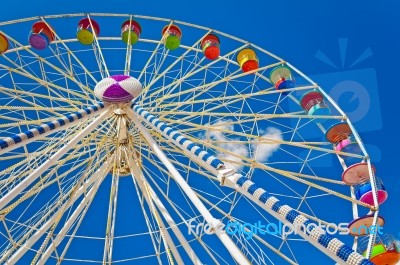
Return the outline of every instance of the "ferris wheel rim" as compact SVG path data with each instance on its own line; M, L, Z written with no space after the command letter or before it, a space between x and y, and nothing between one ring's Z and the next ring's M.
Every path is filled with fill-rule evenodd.
M52 18L71 17L75 17L83 15L88 16L94 16L98 15L109 16L120 16L127 17L133 15L127 14L117 14L95 13L83 14L78 13L76 14L53 15L47 16L33 17L19 20L15 20L10 22L0 22L0 26L5 25L21 22L25 22L32 21L39 18ZM134 15L135 18L139 18L146 19L146 18L168 22L172 22L192 27L193 26L202 29L210 31L211 29L203 27L188 23L178 21L159 18L142 16L138 15ZM250 45L258 50L257 46L248 43L242 40L227 34L214 30L212 32L223 35L227 37L231 37L247 45ZM117 40L117 38L115 37L108 38L98 37L98 40ZM66 40L62 39L62 42L73 42L78 40L74 39ZM189 50L193 47L182 45L182 48ZM279 59L279 63L287 63L278 57L273 57ZM154 43L160 43L160 40L155 40ZM145 39L141 40L146 42ZM25 49L22 46L21 49ZM197 51L201 51L198 48ZM16 50L10 50L11 52ZM269 55L269 52L265 52ZM288 67L292 68L291 66ZM315 83L312 84L316 85ZM27 46L24 47L27 48ZM354 130L354 128L351 129ZM235 63L237 62L232 62Z

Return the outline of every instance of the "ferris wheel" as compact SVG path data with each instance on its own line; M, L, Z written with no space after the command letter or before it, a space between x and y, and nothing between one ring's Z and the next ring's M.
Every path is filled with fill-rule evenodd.
M385 221L379 212L379 206L388 196L378 169L372 165L362 142L350 120L322 88L288 62L256 45L216 30L175 20L128 14L81 14L43 16L0 22L0 264L309 264L311 256L319 264L394 264L400 260L400 253L392 236L379 233Z

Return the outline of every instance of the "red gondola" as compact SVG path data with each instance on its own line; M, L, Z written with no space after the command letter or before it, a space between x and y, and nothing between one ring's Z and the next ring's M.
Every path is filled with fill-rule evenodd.
M212 34L208 34L207 36L202 39L201 43L201 47L206 58L212 60L214 60L218 58L220 54L220 41L218 37L216 35Z

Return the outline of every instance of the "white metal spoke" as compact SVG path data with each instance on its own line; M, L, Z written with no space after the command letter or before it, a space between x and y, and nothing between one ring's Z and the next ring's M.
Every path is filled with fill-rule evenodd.
M182 259L164 223L160 217L158 212L155 207L155 202L153 196L153 192L151 192L150 188L147 183L144 179L143 175L140 171L140 168L134 163L133 159L129 159L128 162L130 167L132 171L132 177L137 184L138 184L147 203L152 209L155 220L156 219L159 226L160 232L162 235L164 243L166 249L170 248L178 264L184 264ZM169 257L169 262L173 263L172 257L170 255L168 249L167 253Z
M197 209L198 209L207 221L209 223L213 223L218 222L208 211L193 192L173 165L169 161L168 159L158 147L158 146L148 133L144 127L134 116L134 115L128 112L128 116L134 123L141 133L145 138L149 145L157 155L163 162L168 169L174 176L174 178L184 190ZM226 247L235 260L241 264L248 264L247 260L242 253L225 233L217 233L217 235L222 242Z
M273 246L259 236L258 235L254 235L254 238L262 244L266 246L268 248L273 252L277 254L290 264L294 264L293 265L297 264L297 262L291 259L284 254L278 249ZM205 197L198 194L198 195L204 202L213 207L226 217L229 218L230 221L236 221L240 220L238 219L233 216L232 216L231 212L228 213L226 212L217 205L215 205L206 199ZM244 228L247 229L249 228Z
M71 49L67 46L65 41L61 38L59 36L56 31L52 30L52 32L55 36L56 38L68 52L68 54L74 58L74 59L79 65L81 67L85 70L85 74L87 74L93 81L97 81L96 80L92 74L86 69L85 64L82 63ZM45 17L41 17L41 20L47 24L49 26Z
M94 30L92 20L91 21L90 16L88 13L87 17L89 20L91 29L92 29L94 40L93 46L93 50L95 53L96 59L98 63L99 68L102 78L104 78L109 76L109 71L101 48L99 42L96 31Z
M163 204L149 185L147 183L147 188L150 194L151 198L148 196L144 196L148 200L152 200L164 217L181 244L194 264L202 264L196 254L193 250L188 243L180 230L178 229L176 224L172 218ZM136 165L133 159L129 159L129 166L133 172L132 177L135 179L142 191L146 189L145 185L146 181L143 174L140 170L140 167ZM175 247L174 255L175 257L180 256ZM169 242L173 241L170 238ZM180 262L183 262L180 257Z
M149 178L157 188L157 190L161 193L163 197L168 203L172 208L178 215L183 222L185 222L186 218L182 215L178 205L174 204L169 198L167 194L156 184L157 182L150 176L152 176L146 168L144 168L144 172L148 173L145 175L149 176ZM215 264L219 264L219 263L213 253L209 251L209 250L204 242L198 237L196 239L204 249L206 252L211 258ZM189 225L188 228L188 229L192 229ZM191 230L192 233L194 233L194 230Z
M36 228L34 228L40 224L40 223L44 223L48 218L53 211L57 210L58 206L58 201L56 201L55 204L48 209L46 207L41 213L40 211L35 215L39 216L43 213L43 215L40 219L34 226L24 233L22 237L19 241L19 242L23 242L34 232ZM59 201L62 201L64 197L65 199L65 194L63 194L64 193L60 191L60 197ZM85 175L92 173L95 167L88 169ZM12 248L8 250L8 254L9 253L15 249L18 244L12 247ZM81 196L79 195L82 194L82 189L81 187L78 191L77 196ZM90 186L93 181L87 181L85 186ZM69 193L74 191L72 186L69 190ZM30 217L31 220L35 218L35 216ZM4 255L5 258L9 255ZM97 180L94 178L92 178L92 180ZM60 179L63 176L59 176ZM75 184L78 185L79 183ZM27 209L29 208L28 206Z
M177 64L180 62L180 59L185 57L191 50L189 49L187 49L184 53L167 67L162 73L158 75L158 71L154 73L154 78L148 83L144 89L145 93L144 92L144 97L146 97L148 92L149 88L161 78L171 69ZM191 48L193 48L197 46L200 42L202 38L193 44ZM170 91L170 94L177 86L176 84ZM209 31L208 31L203 37L204 37L211 32ZM183 80L184 80L186 75L185 76L180 79ZM170 22L169 27L171 26L172 22L171 20L171 24ZM154 94L150 94L151 97ZM185 73L188 74L190 73Z
M45 79L41 79L40 77L34 76L25 70L26 69L11 68L6 65L0 64L0 68L3 69L10 71L10 73L13 73L21 76L22 77L31 79L32 81L36 82L36 85L41 85L46 87L51 93L55 94L59 98L56 100L61 100L64 98L60 93L70 94L78 98L82 98L82 95L79 93L65 88L55 84Z
M62 148L50 158L47 162L43 164L22 181L22 182L6 195L0 199L0 209L2 209L12 200L23 190L35 180L44 171L48 168L54 163L64 154L85 136L89 133L96 127L97 127L100 122L109 114L108 110L104 112L97 118L88 126L84 130L78 134L66 145Z
M19 248L7 261L11 264L21 258L22 255L41 237L45 231L50 228L63 212L73 204L76 199L84 193L86 187L97 180L92 177L93 180L88 179L85 184L78 188L77 187L82 183L78 182L77 185L72 189L72 193L64 195L64 199L69 199L53 214L52 218L58 218L54 220L51 219L45 223L37 230L35 234L30 237L29 240L26 240L24 245Z
M131 38L132 30L129 30L128 35L128 40L126 46L125 66L124 69L124 75L130 75L131 65L132 51L132 47ZM131 29L133 16L131 15L129 19L129 29Z
M87 98L89 98L89 94L91 91L85 86L80 82L70 73L65 72L58 67L43 58L42 58L36 53L24 46L22 44L3 32L2 32L5 36L14 43L16 47L22 48L34 57L36 57L39 61L48 66L53 70L62 75L62 76L78 85L78 86L82 91ZM66 67L60 59L60 57L56 56L60 63L64 68L64 69L68 71ZM21 65L21 69L25 66ZM12 61L8 59L9 63L10 62ZM53 52L55 55L54 51Z
M113 171L111 187L107 220L107 224L106 231L104 251L103 258L103 264L112 264L112 256L114 236L115 227L115 223L117 203L118 191L119 179L119 175L116 169L117 160L120 159L121 151L117 144L117 149L113 163Z

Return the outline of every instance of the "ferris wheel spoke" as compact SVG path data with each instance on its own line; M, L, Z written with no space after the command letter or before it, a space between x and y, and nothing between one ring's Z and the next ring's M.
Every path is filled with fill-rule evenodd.
M84 99L86 104L93 104L93 92L90 88L91 84L87 74L91 74L87 68L82 69L76 66L71 54L62 47L56 42L53 47L49 45L49 49L53 54L56 59L57 57L57 62L61 65L62 69L61 68L62 73L61 74L69 88L82 93ZM54 58L52 57L45 58L45 62ZM80 100L79 104L83 104L84 102ZM68 80L72 82L70 84ZM78 89L75 87L78 86ZM57 79L61 80L60 78Z
M14 112L19 111L38 111L47 112L47 111L51 113L60 112L67 112L76 111L76 108L62 107L44 107L38 106L34 107L14 106L1 106L0 109L0 111L9 111L9 112L2 115L9 115Z
M199 73L200 73L215 64L231 56L241 49L242 49L247 46L245 45L242 46L222 56L210 63L199 67L194 67L185 73L185 75L178 79L173 81L169 84L166 85L162 87L162 90L168 91L168 94L172 94L175 95L178 93L173 93L174 90L180 86L182 82L185 82L189 78L194 76ZM160 91L156 90L146 97L150 98ZM157 104L161 104L161 103L165 98L163 97L156 100ZM178 94L180 93L179 91Z
M22 191L29 185L47 169L59 159L63 155L78 142L85 136L90 133L93 129L97 127L99 123L103 121L103 120L109 113L109 109L105 109L105 111L89 125L79 133L67 144L59 150L48 160L39 167L10 191L4 196L0 200L0 209L2 209L11 201Z
M196 234L195 229L194 231L193 227L187 225L186 219L182 214L183 210L175 203L171 200L166 192L158 185L156 179L155 181L153 177L150 177L155 174L150 174L148 170L144 167L143 170L152 182L163 197L168 203L169 205L184 223L187 227L189 232L191 230L191 234L195 236L195 239L201 246L206 252L215 264L220 264L215 256L216 252L211 252L210 249L203 240L201 240L200 236Z
M72 95L76 97L71 100L75 100L76 98L85 100L80 93L68 89L51 82L46 78L40 78L35 76L31 74L25 70L24 69L20 70L17 68L11 68L5 65L1 64L0 63L0 68L3 69L8 70L10 75L12 73L24 78L34 81L34 83L33 84L39 87L45 87L47 90L49 95L54 95L53 98L54 96L58 100L64 101L66 99L71 99L71 96ZM14 88L19 88L20 86L14 84Z
M75 221L79 216L84 217L92 202L97 190L101 183L100 180L87 194L79 204L68 220L64 225L60 231L47 248L42 254L37 264L45 264L50 257L52 252L57 252L57 247L61 242ZM59 262L63 260L64 256L60 255L56 258ZM79 229L79 223L76 228ZM73 238L71 236L71 241ZM64 249L68 249L67 247Z
M60 165L61 164L65 165L65 167L72 167L66 170L61 174L57 174L57 171L54 179L50 181L46 182L42 185L35 185L31 190L26 193L15 203L9 208L3 211L2 214L6 215L9 214L12 209L17 206L17 204L27 199L27 196L31 197L54 183L58 183L59 192L53 198L54 200L58 196L62 196L65 192L68 193L68 191L72 186L73 182L75 182L76 178L66 178L71 172L75 172L75 175L78 176L81 174L86 175L94 171L95 168L100 161L96 162L93 168L86 168L85 172L84 172L85 164L91 165L92 161L88 161L84 160L82 164L84 165L84 166L79 168L80 164L75 162L69 163L64 163L64 161L60 161ZM46 209L44 209L44 212L38 211L36 213L30 220L33 220L35 216L38 216L42 214L47 214ZM25 212L29 209L28 205L20 216L23 216ZM30 204L37 198L35 197ZM51 173L46 175L48 176L52 173ZM71 158L70 156L66 159ZM51 201L48 202L51 203Z
M273 246L257 234L253 234L253 239L257 240L260 243L269 249L274 253L278 255L283 259L290 264L294 265L298 264L293 253L292 255L294 259L290 258L286 255L280 251L281 250ZM216 205L205 198L205 197L198 194L198 195L202 200L204 202L214 209L218 211L220 213L226 218L227 218L232 222L239 221L239 218L235 217L232 213L231 211L227 212L217 205ZM245 232L250 232L249 228L245 227L243 228L247 231ZM254 206L253 204L249 202L249 205ZM248 201L247 197L245 201Z
M235 117L239 118L244 117L249 119L244 121L248 121L264 120L285 118L286 119L307 119L324 118L325 116L306 115L303 111L297 111L297 112L278 114L270 114L238 113L234 113ZM173 118L180 120L184 118L190 117L191 120L197 117L207 117L211 116L218 117L231 117L232 113L201 111L195 112L180 110L170 111L166 110L161 112L163 116L168 116L170 120ZM330 116L326 119L332 119L341 120L344 118L341 116ZM237 121L242 123L242 120Z
M12 264L20 259L42 236L45 232L56 224L57 224L59 220L65 211L67 209L73 205L76 200L83 194L88 186L95 182L99 180L97 179L92 180L88 179L84 184L82 183L83 178L77 182L71 190L60 199L61 207L56 207L52 215L42 221L44 222L40 228L34 230L35 234L30 233L31 235L21 246L11 257L6 260ZM42 245L41 249L46 245L49 237L52 233L48 233L45 240ZM38 254L42 252L42 249L36 253ZM37 258L38 257L34 258L34 263ZM93 187L89 188L93 190Z
M155 254L154 254L157 258L157 260L159 264L163 264L161 259L161 255L162 253L160 247L161 247L161 243L156 237L157 233L160 233L160 238L161 236L161 230L157 230L152 227L155 227L155 223L156 221L154 220L155 216L153 215L150 216L154 219L150 220L149 216L146 211L146 208L144 203L146 199L144 193L140 194L141 189L140 189L138 181L136 181L136 177L141 176L139 175L135 175L137 176L132 176L133 183L134 183L137 196L141 205L141 209L146 223L147 229L149 232L150 237ZM131 176L133 171L134 173L132 174L138 174L134 168L133 169L132 161L131 162L132 157L128 158L128 163L131 163L132 167L130 168L131 172ZM159 241L158 247L157 245L157 241ZM150 210L150 207L147 208ZM135 151L134 154L136 153Z
M19 240L18 244L13 246L8 250L7 255L4 255L4 259L8 256L15 250L17 246L21 246L26 243L28 244L36 242L41 236L51 225L50 219L56 217L56 213L59 213L60 210L59 205L64 203L70 196L71 192L73 192L72 188L57 200L58 203L49 206L45 206L43 211L36 214L40 219L36 221L33 225L27 225L28 230L21 234L19 234L23 236ZM35 232L35 236L29 243L27 239L31 237ZM22 246L22 252L26 251L29 249L24 249ZM33 216L29 219L34 220L35 215ZM16 256L14 252L14 256L19 258L20 254ZM39 229L40 225L43 229ZM87 184L90 185L89 181Z
M162 214L164 218L186 252L193 263L194 264L202 264L195 252L185 238L182 233L177 227L177 225L163 204L154 191L149 185L139 167L135 163L132 158L128 160L129 165L133 172L132 177L138 184L144 195L145 185L146 182L148 191L149 189L150 197L146 200L153 200L154 204L157 206L158 210ZM174 256L178 256L175 253Z
M19 204L38 193L43 189L55 183L59 184L58 185L60 195L63 193L62 188L62 183L59 182L70 173L85 165L89 162L84 159L81 163L76 162L80 160L69 162L73 159L78 159L85 156L85 155L92 154L95 149L81 150L86 146L90 147L91 145L89 142L95 138L95 134L86 139L77 146L73 148L72 152L68 154L66 158L58 161L57 165L51 169L48 173L42 175L39 181L35 183L35 185L26 192L16 201L5 209L0 212L4 214L8 214L12 210L16 208ZM27 176L34 170L24 170L24 168L21 168L21 173L15 175L22 179L24 175ZM13 184L13 179L7 179L5 183L1 186L2 190L9 184ZM69 169L64 169L62 174L57 173L62 167L66 167ZM50 178L54 175L55 176L51 181ZM92 162L92 159L88 160Z
M237 70L228 75L221 79L218 79L214 81L205 83L201 85L175 93L169 93L162 97L156 99L157 104L161 104L164 101L168 99L172 99L176 97L182 97L182 95L190 95L190 93L198 92L200 92L195 95L191 97L190 98L190 99L194 99L207 92L214 87L224 83L229 84L229 82L233 81L247 75L251 74L256 71L256 72L260 72L274 67L278 65L279 65L279 63L275 63L273 64L264 66L250 72L243 73L239 73L238 74L239 70ZM168 86L167 86L162 89L164 89L168 88ZM184 81L187 77L185 75L185 77ZM170 83L173 84L174 82ZM181 82L181 80L178 81Z
M52 220L52 223L48 230L47 234L45 237L31 263L36 263L41 256L46 247L49 243L50 239L53 238L54 232L56 228L59 224L61 220L61 219L65 214L69 207L67 206L70 204L74 204L78 198L74 198L74 194L77 189L78 185L82 183L84 179L83 176L82 176L77 185L72 188L70 194L69 192L69 197L65 204L61 206L59 212L55 215L55 219ZM62 192L60 187L60 193Z
M75 165L71 165L71 168L62 174L58 174L57 169L58 171L59 167L54 168L54 169L42 178L30 189L20 197L16 202L12 204L8 207L1 211L1 214L7 215L13 210L20 204L30 198L37 195L38 193L54 184L58 184L59 192L61 194L64 192L61 188L61 180L69 174L75 170L78 170L86 165L87 161L82 162ZM67 159L79 158L79 156L88 154L89 152L83 153L78 155L70 156ZM65 165L68 160L61 160L60 163L61 165ZM55 178L51 180L47 180L54 174L56 174Z
M322 146L331 145L331 143L325 142L304 142L290 141L275 139L268 139L268 138L243 132L239 132L231 130L224 128L224 126L234 124L240 124L240 121L229 121L229 123L223 124L219 124L211 126L209 125L200 125L190 122L182 122L183 119L179 119L179 123L190 126L194 129L185 129L181 131L189 132L193 131L197 132L210 131L215 131L235 136L244 137L248 139L255 139L252 141L257 141L263 143L275 144L292 146L320 152L328 154L342 155L361 159L365 158L361 155L346 152L338 151L321 147L316 146L313 144L317 144ZM169 122L172 124L177 122L171 119L163 118L163 121ZM251 119L245 121L255 122L255 120ZM196 140L196 138L194 137L191 139Z
M153 161L148 161L159 170L156 172L152 172L152 175L153 175L158 176L159 179L161 177L156 174L159 172L163 178L165 178L161 181L166 185L165 190L167 196L170 196L171 192L171 186L173 181L172 180L173 178L168 170L163 167L163 164L157 164L157 162ZM187 205L188 205L190 209L186 210L183 209L178 203L174 202L172 202L180 211L188 217L191 216L196 216L197 214L196 210L195 209L191 204L188 198L185 197L184 192L180 189L179 191L181 192ZM158 189L161 189L160 184L153 184L156 185ZM150 173L150 169L148 167L146 171L146 173ZM149 178L151 175L148 175Z
M37 59L39 64L42 71L42 75L44 75L45 69L44 65L48 66L51 69L55 71L60 75L66 79L64 80L69 80L79 87L81 92L87 97L85 98L90 98L91 91L74 77L72 71L68 71L72 68L68 68L66 64L61 59L61 55L59 54L50 47L50 49L64 70L55 65L47 60L47 59L40 56L26 46L23 45L19 42L3 32L0 32L8 38L17 49L20 48L17 52L18 54L18 58L22 58L19 54L21 48L32 56L32 57ZM23 69L29 65L25 64L22 64L22 60L20 60L20 64L19 66L10 59L8 57L4 56L7 60L18 68ZM32 69L30 70L33 74Z
M108 212L107 217L107 224L105 234L105 240L103 256L103 264L112 264L112 256L114 239L115 225L117 203L119 180L119 174L117 168L117 161L121 159L121 150L117 143L115 155L115 160L114 158L113 165L112 178L110 195Z
M268 138L256 135L240 132L230 130L224 127L228 125L236 124L240 124L240 121L230 121L226 123L214 125L214 126L205 125L201 125L187 121L183 122L183 119L179 119L180 124L189 125L192 128L184 129L180 132L196 132L200 133L204 132L213 131L221 133L225 133L233 136L244 137L247 139L253 139L246 141L238 140L234 140L233 142L237 141L239 143L248 144L253 142L258 143L286 145L301 148L308 150L313 150L327 154L334 154L343 155L351 157L363 159L364 158L360 155L344 152L337 151L317 146L319 145L323 146L332 144L325 142L304 142L288 141L276 139ZM189 139L203 145L203 141L197 138L190 135L186 135ZM167 118L163 118L163 121L168 122L172 124L176 123L176 120L169 119ZM250 122L254 122L253 119L249 119ZM208 147L211 147L211 144L208 144ZM212 145L215 146L222 148L217 145Z
M186 113L186 117L179 118L183 121L190 119L196 118L196 116L207 116L209 113L209 116L214 116L212 113L216 110L223 108L228 108L228 107L239 103L248 96L238 93L239 96L233 96L231 97L223 95L219 97L215 97L205 100L199 100L198 102L194 102L190 100L176 103L172 104L168 104L161 107L175 107L169 110L164 110L160 112L160 117L164 117L171 113L172 113L172 117L176 114L182 115ZM239 114L235 110L235 116L240 118L246 116L251 117L247 120L239 120L236 122L245 122L251 120L278 118L316 118L316 116L304 115L304 111L299 111L292 113L269 114L257 113L243 113L241 109ZM196 112L195 111L189 112L179 108L185 105L185 102L194 104L203 103L202 109ZM215 106L211 107L205 108L207 103L211 106L211 102L215 102L213 101L217 101ZM329 119L343 119L343 117L329 116ZM224 115L225 113L220 113L216 112L215 115ZM226 113L226 117L227 116L232 116L232 113ZM258 93L265 96L266 92L262 93ZM221 105L217 105L220 101Z
M334 181L324 178L302 174L285 170L281 170L252 160L246 157L238 155L235 152L228 150L222 148L205 142L203 142L203 145L214 149L219 151L223 154L228 154L239 159L246 161L250 164L247 165L256 165L256 167L278 175L284 177L294 180L305 185L310 186L327 193L346 200L359 205L368 208L373 207L369 205L354 199L348 196L330 189L324 187L313 182L309 181L305 179L310 179L332 183L340 185L344 184L338 181ZM229 162L239 163L241 164L244 162L237 162L237 159ZM199 142L194 138L188 137L195 142Z
M16 82L12 75L13 73L33 81L32 86L37 85L46 87L50 97L50 92L56 95L56 100L61 101L65 100L65 96L62 96L58 93L65 93L68 95L67 99L71 99L70 94L74 95L77 98L81 100L82 96L80 93L70 90L70 87L67 89L62 88L52 83L58 82L60 78L50 78L46 73L44 65L48 63L46 59L41 57L34 56L35 60L34 62L25 63L26 56L21 55L19 50L16 50L15 55L17 59L12 60L6 54L3 56L7 62L14 66L14 68L12 68L2 65L0 67L8 72L11 81L15 90L22 93L25 90L21 88ZM40 69L32 69L36 64ZM29 60L34 60L28 57L27 57ZM83 104L80 101L79 104ZM18 71L11 71L16 70ZM51 75L54 76L54 74Z
M218 208L218 203L214 203L211 205L210 203L210 205L212 209L217 208ZM202 200L205 198L198 193L198 192L196 193ZM230 217L230 214L224 214L224 216L229 215ZM223 199L224 198L220 199L223 200Z
M31 129L25 132L13 135L9 137L4 138L0 140L0 154L2 154L6 151L9 151L25 145L30 144L29 143L53 133L63 130L75 125L81 121L85 121L91 117L98 115L105 117L109 112L109 107L105 107L104 104L97 104L88 108L75 112L63 117L44 124L36 128Z
M215 141L212 143L217 144L217 147L211 145L207 146L210 147L217 151L220 155L227 155L232 156L228 159L226 158L222 158L223 162L228 162L232 164L236 164L238 166L254 168L258 168L260 169L265 168L262 163L253 160L237 154L233 151L225 148L219 147L218 148L219 144L248 144L259 143L258 141L256 142L227 141ZM298 173L300 172L284 170L287 173L297 177L330 183L340 185L342 186L345 185L342 181L333 180L329 178L325 177L320 177L314 173L313 175ZM291 162L277 162L275 163L269 163L269 165L274 165L274 164L278 165L283 163L287 164ZM202 141L196 141L194 137L193 141L201 145ZM302 163L306 165L306 161ZM300 159L297 156L296 159ZM288 155L292 156L291 154Z
M307 185L336 196L349 201L366 207L371 208L371 206L367 205L363 202L357 201L350 197L321 186L314 183L298 177L293 175L289 172L282 170L277 169L272 167L265 164L258 163L256 162L259 168L263 169L281 176L287 177L293 180L295 180L303 184ZM157 130L165 125L153 116L147 116L148 112L145 111L138 106L136 106L135 109L143 120L144 115L146 122L152 125L153 129ZM205 146L213 148L215 150L219 150L224 154L228 153L229 155L238 157L242 161L248 161L253 164L256 161L251 161L249 158L235 154L233 151L225 150L222 148L208 142L203 142L201 143ZM173 143L175 140L171 138L171 136L165 133L168 127L164 127L164 131L159 132L165 135L171 139ZM200 142L195 137L187 137L194 142ZM134 115L129 112L132 117L130 118L132 119ZM149 121L153 121L150 123ZM155 127L157 124L157 128Z
M220 212L224 217L229 219L231 221L238 221L242 222L244 221L240 220L232 213L233 207L231 208L229 212L226 212L219 207L218 208L218 203L212 203L208 201L205 197L198 194L199 197L205 202ZM288 262L288 263L293 264L297 264L297 262L296 262L291 259L274 247L268 243L256 234L252 234L252 240L255 239L259 242L267 247L275 253L276 253ZM251 204L247 198L245 198L249 203L250 207L254 208L260 215L261 216L265 219L265 215L261 213L258 209L255 209L255 207L252 203ZM250 230L246 227L243 228L248 232L250 232ZM254 258L253 257L253 262L257 263L256 261L261 259L259 259L254 260ZM295 257L292 252L292 255L295 261ZM269 223L271 222L267 220L265 220ZM252 245L249 241L248 244ZM233 203L232 206L234 206Z
M255 184L251 181L244 177L239 175L232 175L225 180L224 185L233 188L243 194L264 209L278 220L282 221L284 223L291 223L297 225L305 225L309 220L290 207L291 206L281 204L278 199L272 196L262 197L263 194L268 194L265 190L258 188L258 192L256 194L248 189ZM341 265L343 262L336 252L330 247L324 247L320 242L320 237L327 237L327 240L331 241L335 239L334 237L327 236L320 231L315 231L313 228L311 236L303 231L298 231L298 234L308 241L311 242L315 242L312 244ZM346 251L350 251L355 256L359 256L360 260L362 256L347 246Z
M147 84L143 90L144 90L144 96L142 97L146 97L149 90L158 80L164 76L176 65L182 62L187 55L197 46L198 46L202 39L206 36L212 31L210 29L208 32L204 34L202 38L201 38L197 41L181 55L174 61L168 65L164 71L160 74L159 75L157 70L153 75L153 79ZM181 79L185 77L179 76L180 80ZM169 28L172 24L172 20L169 26ZM199 63L203 60L205 59L203 57ZM192 71L196 68L194 67L193 67L191 71ZM190 74L190 72L188 73L184 73L184 75L186 74ZM155 92L149 95L152 96ZM168 92L172 92L174 88L173 89ZM159 70L161 66L162 65L157 69ZM139 75L139 79L140 81L140 77Z
M273 253L278 255L289 264L296 265L297 263L295 255L291 252L292 257L290 257L286 254L281 251L280 249L273 246L260 236L256 234L252 234L252 240L255 241L269 249ZM219 212L227 218L232 222L244 222L233 216L230 212L229 214L223 210L219 207L210 202L205 198L201 197L203 201L212 206ZM250 228L244 227L245 231L246 232L250 233L252 231L248 229ZM256 245L257 249L262 247L257 244ZM253 262L257 263L257 259L253 259ZM251 242L247 242L248 244L252 246ZM272 263L271 259L267 256L267 257L270 261ZM258 261L262 258L258 257ZM253 203L249 205L253 206Z
M94 41L92 45L93 46L93 50L95 54L96 59L99 69L102 79L103 79L106 77L110 76L108 68L101 48L100 45L97 35L96 30L94 30L92 21L89 14L87 14L87 18L89 19L90 27L92 29L92 33L94 38Z
M158 214L160 214L160 202L156 203L156 199L150 187L146 181L139 167L135 163L131 157L128 161L129 166L132 170L131 169L131 173L133 181L137 183L146 201L148 206L152 209L152 213L157 222L164 244L170 262L173 263L172 255L169 253L169 249L171 250L174 257L178 264L184 264L184 263L164 223ZM165 208L161 208L163 211L161 212L162 216L166 219L169 224L176 225L173 221L171 217L167 212ZM180 241L182 241L183 235L180 233L176 233L178 229L172 230L176 235L181 237ZM188 254L195 253L190 248ZM185 250L189 246L187 242L184 241L182 242L187 244ZM125 153L126 157L127 155L126 151ZM155 208L157 204L157 209Z
M190 105L204 104L216 101L219 102L224 102L225 104L229 103L229 104L248 99L255 98L261 98L261 96L277 94L282 92L271 88L265 88L267 89L252 92L250 93L238 93L234 95L228 95L224 96L224 95L210 97L205 99L196 99L198 100L191 99L188 101L175 101L158 105L159 108L164 109L171 107ZM296 86L296 91L308 90L316 87L314 86ZM140 104L144 107L149 106L149 102L144 102ZM207 111L211 111L208 108ZM177 109L172 109L175 110Z
M158 246L157 245L157 240L155 237L158 231L152 228L152 225L147 213L145 209L146 209L144 205L144 195L142 196L140 195L138 185L136 181L134 181L135 189L140 202L141 206L142 213L145 220L146 225L149 232L150 237L152 244L153 250L154 248L155 255L159 264L163 264L162 263L160 255L161 254Z
M218 179L214 176L205 171L202 171L201 168L197 169L189 166L184 163L178 161L177 159L175 159L171 160L172 163L182 169L187 170L187 172L192 172L205 177L209 179L211 179L215 181L218 181ZM171 152L171 154L175 155L177 151L181 151L179 148L179 150L175 148L176 149L171 149L163 147L160 147L163 151L167 153ZM148 161L151 163L160 170L168 174L166 170L159 164L154 161L150 160ZM186 179L188 179L188 176L186 176Z
M35 225L31 226L27 226L22 237L12 240L16 242L10 248L5 250L2 254L1 262L9 261L11 258L15 260L19 260L31 247L31 245L26 245L32 243L34 244L42 235L42 234L48 230L52 222L48 221L46 224L45 222L53 217L50 213L54 213L55 209L47 209L47 214L40 219ZM14 222L5 218L5 220L10 222L14 224L14 226L23 227L23 224L14 221ZM41 231L42 228L42 233Z
M62 242L67 233L71 228L78 217L79 217L78 223L76 224L73 232L63 250L58 260L58 264L63 260L69 248L69 247L77 232L85 215L89 208L96 194L98 189L105 178L107 174L112 168L114 156L111 157L102 161L97 161L95 165L91 168L86 170L84 174L85 176L89 176L91 174L95 175L97 180L90 190L86 194L82 200L74 211L70 216L56 236L52 241L52 242L43 253L40 260L39 260L38 264L45 264L52 252L56 250L58 245ZM95 168L98 168L95 173ZM101 165L101 167L97 166Z
M211 194L208 192L199 188L193 187L191 188L198 193L204 193L210 196L220 200L223 201L228 199L228 198L217 183L219 184L219 182L217 178L216 177L206 173L204 173L199 169L195 169L191 167L185 166L185 164L179 162L174 160L171 160L172 163L179 168L181 168L187 172L186 181L189 181L189 174L192 174L201 175L211 180L212 180L213 188L214 188L223 195L223 198L221 198L216 195ZM164 171L160 165L158 165L153 162L153 165L158 168L161 172L168 174L169 173Z
M45 17L42 16L41 19L50 29L52 33L57 41L54 43L59 43L65 48L68 53L78 64L85 72L85 74L91 78L96 84L97 82L97 81L92 74L86 67L85 64L82 63L72 50L66 45L66 41L65 41L61 38L59 36L56 31L55 32L51 26L50 26Z
M162 40L158 41L156 46L153 50L150 56L147 60L140 73L138 77L138 80L142 80L143 75L146 75L147 68L149 67L161 46L162 46ZM172 21L169 21L169 25L173 24L172 23Z
M219 221L216 220L204 206L185 181L180 174L158 146L157 144L141 123L136 119L134 115L128 115L132 113L127 112L128 116L138 129L141 134L146 140L151 149L156 153L159 158L165 165L174 177L174 179L183 190L190 199L197 209L204 217L208 223L216 225L214 224ZM222 233L217 235L234 259L241 264L248 264L248 262L241 251L237 247L225 233Z
M16 179L22 179L28 175L37 167L45 161L47 157L55 153L57 148L59 148L66 142L73 138L72 137L73 133L67 134L61 133L64 134L60 137L56 137L46 142L39 148L35 152L30 154L24 151L21 155L21 159L16 163L12 166L8 167L0 172L2 187L2 191L6 184L11 183ZM5 161L16 158L12 155L2 156L2 160Z
M69 108L74 108L74 110L78 110L78 107L73 107L82 103L81 102L73 100L62 98L58 98L46 95L30 92L9 88L7 88L3 86L0 87L0 92L6 96L10 97L10 99L16 96L17 95L21 96L18 99L18 100L33 107L45 107L44 101L43 103L38 99L48 100L52 101L54 106L55 105L63 106L65 103L70 104ZM56 116L61 115L50 108L50 109L46 110ZM33 102L28 99L34 99ZM2 123L1 126L5 126Z

